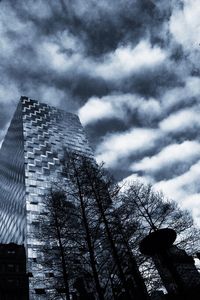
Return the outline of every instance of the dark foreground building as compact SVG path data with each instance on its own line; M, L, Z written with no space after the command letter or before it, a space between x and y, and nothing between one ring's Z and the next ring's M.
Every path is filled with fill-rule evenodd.
M29 300L28 287L28 277L26 271L26 255L24 246L20 246L13 243L8 244L0 244L0 300Z
M151 300L198 300L200 297L200 274L197 269L193 257L188 255L185 250L181 249L173 244L176 239L176 233L173 229L165 228L166 229L161 229L151 233L146 237L142 241L140 245L140 250L142 254L146 255L151 256L157 270L166 289L167 293L165 296L161 291L153 293Z

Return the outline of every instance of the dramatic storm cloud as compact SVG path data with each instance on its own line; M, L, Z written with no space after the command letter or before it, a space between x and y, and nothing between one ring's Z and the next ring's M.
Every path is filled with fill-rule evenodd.
M86 130L98 161L104 161L117 180L141 178L155 185L155 189L161 189L169 198L173 198L193 212L196 221L200 223L200 209L198 205L200 198L199 182L200 168L200 71L199 67L200 55L200 8L198 0L174 0L170 1L160 0L72 0L43 1L39 0L1 0L0 5L0 67L1 71L0 94L0 144L3 139L11 118L20 96L24 95L78 114Z

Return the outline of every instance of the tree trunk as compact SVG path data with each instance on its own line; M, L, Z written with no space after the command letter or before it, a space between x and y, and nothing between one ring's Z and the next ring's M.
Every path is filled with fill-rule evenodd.
M65 289L65 292L66 300L70 300L70 294L69 289L68 276L66 266L64 251L61 238L59 223L56 215L55 218L56 228L58 240L60 253L61 257L61 261L63 277Z
M94 197L96 201L97 205L99 209L100 214L103 220L105 226L105 230L107 235L108 240L110 244L112 255L115 263L118 269L119 275L119 277L126 292L126 293L130 300L134 299L134 297L131 292L127 284L125 276L118 252L118 251L113 238L112 235L108 222L104 209L102 205L101 200L94 186L94 182L92 181L89 172L88 174L88 170L86 170L90 183Z
M96 263L94 251L92 244L91 236L86 214L83 197L81 191L81 186L78 177L80 175L76 174L77 176L76 181L77 179L77 184L78 188L79 196L81 207L83 220L86 233L86 240L88 247L90 259L91 266L93 274L96 287L97 295L98 293L99 300L103 300L105 299L104 296L100 283L98 274L96 266Z

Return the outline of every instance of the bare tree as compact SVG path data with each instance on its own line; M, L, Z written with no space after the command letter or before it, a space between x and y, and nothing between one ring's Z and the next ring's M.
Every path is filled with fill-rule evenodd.
M146 290L143 280L138 270L136 262L129 244L129 240L126 238L125 229L123 229L120 219L114 213L113 200L119 192L119 188L107 174L102 166L97 166L93 160L79 154L67 152L64 161L65 166L64 171L64 176L71 180L76 190L79 190L79 198L84 197L90 205L90 212L93 206L93 218L96 217L100 220L100 226L102 229L105 236L99 237L99 242L102 248L105 250L105 245L109 247L112 258L108 258L110 262L113 261L113 265L112 276L108 279L112 279L114 269L116 273L115 277L119 279L121 290L124 289L126 297L130 299L147 299L148 296ZM126 278L130 277L134 280L132 282ZM127 270L129 268L129 275L127 276ZM110 283L112 287L113 282Z
M137 219L137 224L136 229L129 238L129 240L132 249L137 257L137 260L140 265L140 269L150 290L160 287L161 283L158 274L155 269L154 265L149 257L145 257L139 253L138 248L140 241L151 232L163 228L171 228L175 230L178 236L176 244L185 249L190 253L195 253L199 247L199 229L194 226L191 214L186 210L180 209L176 203L165 198L161 192L156 192L151 185L146 185L137 181L129 183L127 186L123 187L123 191L118 195L116 213L122 216L125 215L127 227L133 228Z
M54 276L57 275L57 280L53 281L54 289L63 292L67 300L70 299L70 294L72 294L74 288L83 290L81 287L83 281L90 277L95 284L95 290L93 287L93 292L97 294L99 300L104 300L104 292L99 279L99 270L102 259L100 259L101 250L97 248L99 241L99 233L101 230L99 221L89 198L84 196L79 180L79 175L76 179L76 186L65 178L52 186L43 202L44 210L41 218L40 214L40 234L39 239L43 241L43 256L42 263L49 269L54 271ZM88 293L87 298L93 298ZM75 173L75 165L73 170Z
M67 300L70 300L69 281L70 283L69 264L69 258L66 254L71 252L72 244L66 243L66 237L69 236L69 232L71 229L68 225L73 222L74 222L72 213L69 216L69 207L71 212L72 212L72 208L68 202L67 202L65 194L62 190L58 190L51 188L43 201L44 208L42 214L39 215L40 229L36 234L37 238L43 243L42 252L41 251L40 261L43 266L43 272L47 269L53 278L51 281L52 285L48 288L53 291L54 296L56 299L57 294Z
M152 231L156 231L158 229L168 227L173 229L177 232L178 236L177 243L185 248L190 248L190 251L196 251L195 246L199 247L198 229L194 226L192 217L189 211L180 208L176 202L171 200L170 201L160 192L155 191L151 185L146 185L137 181L128 184L127 188L123 189L123 193L121 193L120 197L121 205L121 210L124 206L127 212L129 212L129 218L130 224L133 220L137 220L139 226L137 227L140 231L141 238L145 235Z

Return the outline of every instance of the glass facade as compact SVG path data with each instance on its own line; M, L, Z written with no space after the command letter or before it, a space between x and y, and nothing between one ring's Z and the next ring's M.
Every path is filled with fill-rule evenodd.
M37 253L40 245L34 237L34 233L38 227L38 214L40 214L42 205L42 199L51 181L61 170L61 160L63 157L63 151L65 148L81 152L87 156L92 156L92 152L89 146L82 127L77 116L28 98L22 97L12 120L0 152L0 242L5 243L14 242L18 244L25 244L27 254L28 272L32 274L29 280L30 284L30 299L49 299L44 296L36 293L38 289L43 289L42 280L38 280L38 276L42 275L38 272L37 257Z
M24 146L22 112L22 104L20 102L12 120L5 139L2 145L0 153L0 243L7 243L12 242L20 244L25 243L26 235L26 214L25 191L25 169Z

